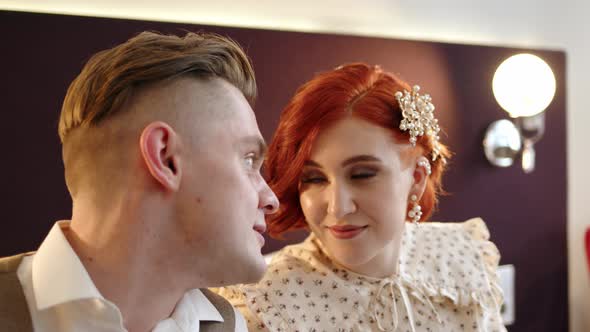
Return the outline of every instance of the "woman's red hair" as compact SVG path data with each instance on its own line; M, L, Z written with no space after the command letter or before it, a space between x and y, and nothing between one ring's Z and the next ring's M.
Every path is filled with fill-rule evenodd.
M304 162L309 158L312 146L319 132L344 117L353 116L390 130L393 138L400 142L409 142L409 133L399 131L399 126L402 119L401 109L394 95L396 91L411 90L410 86L392 74L383 71L380 67L359 63L355 63L342 66L334 70L319 74L299 88L281 114L278 127L270 144L264 167L269 185L278 197L281 204L278 212L267 216L269 234L273 237L280 237L284 232L301 228L306 228L307 224L300 206L298 187ZM441 178L446 164L439 157L435 162L431 161L433 142L429 135L418 137L416 149L430 160L433 172L428 179L425 191L420 201L423 213L422 220L427 219L432 213L437 202L437 197L441 190ZM447 148L440 143L441 156L450 157Z

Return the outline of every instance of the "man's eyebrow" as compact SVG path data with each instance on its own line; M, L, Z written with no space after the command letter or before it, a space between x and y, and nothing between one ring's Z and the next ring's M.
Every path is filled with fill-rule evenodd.
M263 156L267 153L268 147L266 143L262 137L254 135L251 136L247 136L241 139L240 141L242 145L252 145L256 146L258 150L257 152L259 156Z
M354 156L343 161L341 164L342 167L345 167L351 164L353 164L359 162L382 162L382 160L374 156L370 155L357 155L359 156ZM317 168L323 168L320 164L315 161L311 160L307 160L304 162L304 166L316 167Z

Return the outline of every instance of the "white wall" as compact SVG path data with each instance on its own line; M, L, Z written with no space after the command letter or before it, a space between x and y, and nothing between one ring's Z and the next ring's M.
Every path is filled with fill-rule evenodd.
M165 21L242 26L305 31L317 31L467 43L565 49L567 53L568 68L567 72L568 134L568 192L569 196L568 221L570 320L570 331L590 331L590 281L583 248L583 232L590 224L590 205L587 198L590 193L590 172L585 169L590 163L590 131L586 130L586 122L590 123L590 99L584 95L590 86L590 46L590 23L587 17L590 12L590 2L586 0L566 0L561 2L545 0L504 0L486 1L452 0L448 1L432 0L397 1L391 0L306 0L292 1L260 0L211 0L206 2L193 0L112 0L94 1L72 0L0 0L0 9L66 13L84 15L137 18Z
M590 87L590 22L586 16L590 11L590 2L584 1L570 7L564 14L560 24L555 26L548 35L555 40L561 40L565 45L568 55L568 113L568 192L569 198L568 215L568 243L570 323L570 331L590 331L590 284L589 271L585 259L583 238L585 230L590 226L590 173L587 167L590 163L590 132L586 127L585 123L590 120L590 100L587 94Z

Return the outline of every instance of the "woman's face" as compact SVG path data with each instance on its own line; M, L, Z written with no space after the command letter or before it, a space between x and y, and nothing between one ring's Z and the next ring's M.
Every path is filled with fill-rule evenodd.
M402 234L404 229L409 198L411 194L417 194L420 198L421 191L415 193L414 174L416 168L415 160L411 160L410 145L396 143L388 130L359 119L348 117L323 130L318 136L313 146L309 160L305 163L299 183L300 203L307 222L310 228L327 250L327 254L339 264L357 273L378 277L384 277L397 272L398 253Z

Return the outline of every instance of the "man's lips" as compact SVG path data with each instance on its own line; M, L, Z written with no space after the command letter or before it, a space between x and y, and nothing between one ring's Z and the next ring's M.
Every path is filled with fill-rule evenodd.
M333 236L339 239L350 239L355 237L360 234L368 227L367 225L363 226L349 225L336 225L332 226L327 227Z
M266 230L266 224L262 223L264 224L255 224L253 227L253 229L256 233L260 246L261 247L263 247L265 243L265 238L264 240L263 234Z
M265 232L267 227L265 223L261 223L263 224L255 224L253 227L254 230L262 234Z

